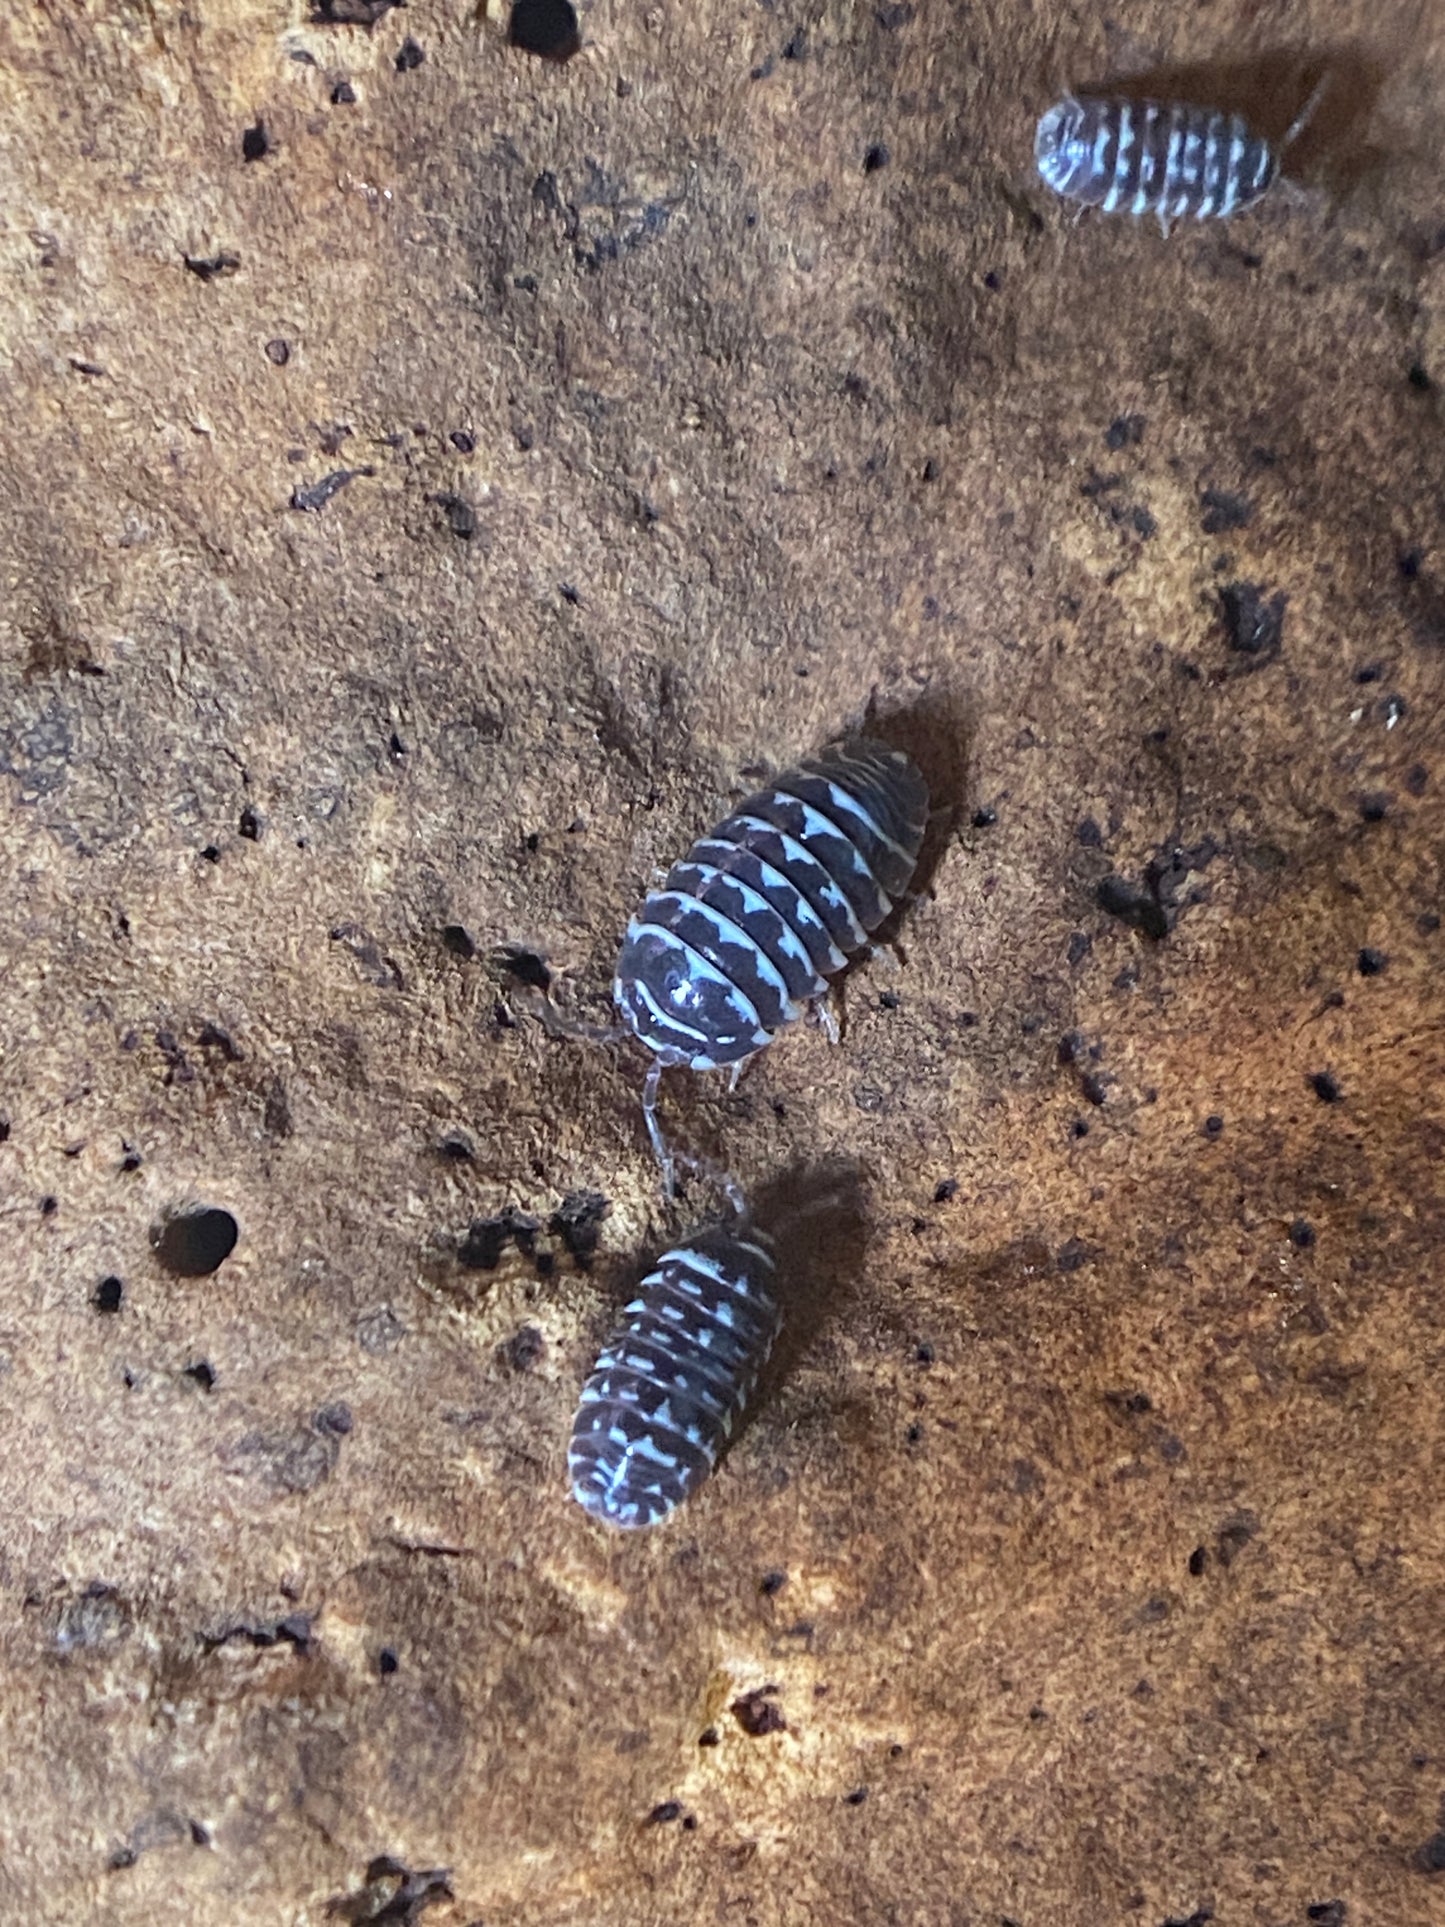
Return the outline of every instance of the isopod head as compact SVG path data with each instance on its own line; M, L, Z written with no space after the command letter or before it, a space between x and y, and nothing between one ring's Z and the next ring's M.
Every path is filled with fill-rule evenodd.
M1037 127L1034 152L1038 172L1053 190L1063 196L1070 196L1089 175L1093 164L1093 140L1086 128L1086 108L1074 97L1065 97L1042 116Z

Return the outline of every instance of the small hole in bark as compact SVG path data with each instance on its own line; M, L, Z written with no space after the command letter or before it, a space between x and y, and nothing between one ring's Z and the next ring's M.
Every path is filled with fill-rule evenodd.
M888 165L890 155L888 147L882 143L874 143L866 149L863 159L863 170L867 175L879 170Z
M238 833L244 840L259 841L263 830L262 818L252 805L247 804L241 811L238 823Z
M443 946L451 954L466 960L472 960L476 954L475 942L464 926L457 924L445 925L440 933Z
M378 1672L383 1676L389 1676L395 1674L399 1667L399 1659L393 1648L383 1647L378 1654L377 1661Z
M418 42L411 36L407 36L403 41L395 57L394 65L398 72L411 71L423 64L426 57L424 51Z
M183 1375L191 1379L205 1392L210 1392L214 1387L217 1376L208 1361L203 1360L185 1368Z
M120 1310L124 1293L123 1281L118 1276L110 1275L101 1280L93 1294L92 1303L97 1312L103 1314L114 1314Z
M238 1223L230 1212L219 1208L201 1208L171 1216L152 1240L160 1264L177 1276L197 1278L213 1274L234 1249L238 1236Z
M272 151L272 143L263 122L258 120L254 125L244 130L241 143L244 162L254 162L263 159Z
M569 0L515 0L510 17L508 36L511 45L542 58L565 63L581 46L577 13Z

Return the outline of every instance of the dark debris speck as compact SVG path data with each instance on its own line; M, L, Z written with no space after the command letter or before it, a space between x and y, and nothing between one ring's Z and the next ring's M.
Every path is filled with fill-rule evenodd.
M524 1255L531 1255L540 1225L538 1220L510 1206L494 1217L473 1219L457 1250L458 1261L465 1269L496 1270L508 1242L515 1242Z
M423 64L426 58L425 51L413 36L408 35L402 42L395 56L394 65L398 72L411 71Z
M1231 648L1240 654L1263 662L1277 655L1281 647L1288 596L1283 590L1267 597L1265 590L1255 583L1234 581L1218 591L1225 631Z
M744 1732L750 1737L756 1738L787 1730L787 1723L781 1708L776 1702L777 1688L770 1685L753 1689L735 1699L729 1709Z
M1342 1093L1337 1077L1327 1069L1310 1075L1307 1081L1317 1098L1323 1103L1332 1104L1341 1101Z
M1316 1241L1316 1232L1307 1219L1299 1218L1290 1225L1289 1236L1292 1245L1297 1249L1304 1250L1312 1247Z
M610 1203L602 1194L588 1190L580 1190L566 1195L549 1222L549 1229L561 1239L569 1254L581 1270L589 1268L599 1246L602 1224L611 1211Z
M1374 977L1384 973L1389 961L1386 952L1368 945L1360 950L1357 961L1357 967L1360 975L1367 977Z
M451 954L465 960L473 960L477 954L475 942L465 927L459 924L448 924L441 929L440 936L443 947Z
M513 1371L522 1372L530 1370L541 1358L545 1349L543 1334L536 1326L524 1325L501 1348L503 1359Z
M1206 534L1219 534L1240 529L1248 525L1253 515L1253 508L1248 499L1239 494L1212 488L1203 491L1201 499L1202 515L1201 526Z
M1105 445L1112 452L1117 452L1125 448L1138 445L1142 440L1147 423L1144 415L1135 413L1118 416L1104 432Z

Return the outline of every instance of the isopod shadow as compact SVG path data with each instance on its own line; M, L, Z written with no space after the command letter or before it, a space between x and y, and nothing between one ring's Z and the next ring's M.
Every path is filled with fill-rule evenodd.
M1286 46L1233 60L1168 64L1094 80L1071 89L1077 98L1104 97L1210 107L1241 116L1252 131L1277 147L1315 96L1306 121L1284 156L1286 172L1297 179L1314 177L1338 193L1353 187L1380 169L1385 152L1360 138L1391 69L1377 50L1352 41L1321 51Z
M909 891L910 898L925 895L964 812L968 792L972 735L965 700L960 692L948 688L907 704L893 705L875 690L870 698L859 731L907 753L917 765L927 785L930 807L928 824ZM907 916L906 900L875 933L876 941L888 943Z
M867 1238L866 1198L862 1170L854 1160L840 1158L791 1167L762 1185L754 1195L752 1218L774 1243L782 1327L748 1417L768 1405L821 1334L857 1294L861 1257Z

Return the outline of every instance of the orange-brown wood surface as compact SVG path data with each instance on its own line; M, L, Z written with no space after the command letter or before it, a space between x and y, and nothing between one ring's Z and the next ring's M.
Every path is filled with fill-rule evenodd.
M566 62L509 46L506 10L423 0L347 25L286 1L12 0L0 25L0 1370L0 1889L15 1920L235 1927L424 1919L425 1926L1420 1927L1445 1917L1441 873L1445 766L1445 13L1415 1L1052 9L1029 1L591 5ZM504 944L546 957L561 1010L603 1024L621 928L652 877L764 774L865 722L919 756L940 811L895 940L845 979L842 1042L800 1026L741 1079L668 1077L667 1126L731 1168L785 1231L789 1335L741 1439L697 1500L652 1535L606 1535L567 1498L564 1449L579 1387L628 1285L710 1202L662 1200L638 1110L644 1053L549 1037L495 957ZM1032 170L1035 119L1067 88L1095 84L1240 109L1276 138L1323 73L1330 83L1276 193L1235 222L1180 227L1068 214ZM230 1212L236 1248L206 1276L177 1275L177 1212Z

